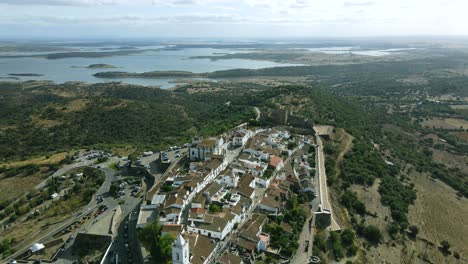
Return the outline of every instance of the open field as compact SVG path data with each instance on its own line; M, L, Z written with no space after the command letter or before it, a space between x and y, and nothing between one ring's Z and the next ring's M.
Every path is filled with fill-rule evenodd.
M438 118L434 118L432 119L426 120L422 123L424 127L430 128L435 127L435 128L450 129L459 129L460 127L467 128L468 128L468 121L462 119L452 118L446 118L442 119Z
M62 124L62 122L57 120L47 119L42 118L39 116L37 115L35 115L31 117L32 121L39 126L49 128L55 127L56 126Z
M468 132L453 132L449 133L452 134L459 138L463 140L468 141Z
M436 150L438 149L433 149L433 159L435 162L445 164L447 167L452 168L458 168L462 170L464 172L468 174L468 156L456 155L450 153L446 151Z
M34 175L18 176L10 177L0 176L0 201L11 200L19 197L24 194L25 194L34 189L35 186L44 180L44 178L37 174L32 174Z
M457 110L464 109L462 110L467 109L468 109L468 105L450 105L450 108Z
M65 105L65 106L60 109L56 109L67 113L72 112L79 111L85 109L89 101L85 99L78 99L70 101Z
M462 261L467 260L468 254L468 225L466 225L466 217L468 214L467 199L457 197L456 192L451 188L445 184L437 180L431 180L425 175L413 172L409 176L413 181L416 187L418 195L414 205L409 208L409 220L411 224L418 226L419 230L418 237L424 238L438 245L441 240L447 240L452 246L453 251L460 253L462 257L461 261L457 261L451 256L444 257L437 249L430 253L435 255L432 263L467 263Z
M64 159L65 159L67 154L74 152L72 151L68 152L62 152L50 155L51 156L45 156L35 157L25 160L19 161L15 161L0 163L0 167L11 167L24 166L30 164L40 165L45 164L54 164L58 163Z

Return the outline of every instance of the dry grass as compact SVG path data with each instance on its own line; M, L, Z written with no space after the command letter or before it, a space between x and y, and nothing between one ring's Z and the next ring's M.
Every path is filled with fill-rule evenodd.
M13 177L5 177L2 175L0 175L0 201L10 200L15 199L28 192L34 189L35 186L44 180L44 177L38 174L23 176L18 175Z
M38 116L39 115L34 115L32 116L31 117L33 122L34 122L38 125L44 127L50 128L61 124L63 122L56 120L44 119Z
M127 146L115 147L112 148L111 151L113 155L117 155L118 156L124 157L128 156L133 153L136 149L134 146L128 145Z
M114 109L123 107L127 106L127 104L131 101L129 100L121 100L119 103L111 106L107 106L103 108L104 110L109 111Z
M450 109L451 108L455 110L463 110L468 109L468 105L450 105Z
M449 133L452 134L459 138L463 140L468 141L468 132L453 132Z
M361 186L352 186L352 190L357 192L359 199L365 203L368 211L374 214L378 217L366 216L366 223L374 225L384 232L384 242L377 247L371 247L367 249L364 263L406 264L441 263L465 263L468 252L468 225L465 224L468 213L467 200L458 198L455 191L440 181L432 181L425 175L411 172L409 176L414 183L417 191L417 198L414 205L410 206L408 216L411 225L415 225L420 229L416 240L409 239L404 235L396 241L390 239L386 231L387 226L391 219L389 208L381 205L378 189L379 178L372 187L368 188ZM448 240L452 246L453 252L458 252L462 256L461 260L454 259L453 255L445 256L438 250L440 240ZM428 261L423 260L425 257Z
M450 168L458 168L465 172L466 173L468 173L468 156L459 155L455 155L448 152L435 149L432 149L433 153L433 159L435 162L443 164Z
M454 190L442 182L429 179L426 175L411 172L410 176L415 184L417 192L417 198L414 205L409 208L409 219L410 223L418 226L420 231L418 236L433 242L437 245L442 240L448 240L452 246L453 250L459 253L466 258L468 255L468 226L465 219L468 215L468 201L464 198L458 198ZM433 263L463 263L456 261L452 256L444 257L437 249L434 255Z
M44 175L39 174L25 175L19 175L12 177L6 177L0 174L0 201L9 200L14 199L34 189L35 186L44 180ZM56 164L66 158L67 152L63 152L54 154L49 157L43 156L39 157L35 157L27 160L10 162L0 163L0 167L19 167L24 166L30 164L42 165L49 164Z
M441 119L437 118L433 118L433 119L426 120L422 123L425 127L429 128L436 127L434 128L451 129L459 129L460 127L467 128L468 128L468 121L462 119L450 118Z
M67 154L74 152L72 151L68 152L62 152L50 155L49 157L44 156L36 157L21 161L16 161L0 163L0 167L15 167L22 166L30 164L42 165L45 164L54 164L58 163L64 159L65 159Z
M421 76L409 76L409 77L398 80L403 83L416 84L421 84L423 85L428 84L428 79Z
M339 142L338 151L339 152L336 161L336 166L338 177L339 182L339 176L340 172L339 167L340 162L343 160L344 155L350 151L352 147L352 142L354 138L343 129L336 129L335 132L331 136L332 140ZM351 225L349 220L349 216L346 209L340 204L340 190L336 190L336 188L332 188L330 191L330 198L334 213L334 217L338 224L342 228L349 228ZM320 128L324 128L323 126Z
M56 109L65 113L80 111L86 108L87 105L89 101L86 99L78 99L68 102L67 104L60 108Z

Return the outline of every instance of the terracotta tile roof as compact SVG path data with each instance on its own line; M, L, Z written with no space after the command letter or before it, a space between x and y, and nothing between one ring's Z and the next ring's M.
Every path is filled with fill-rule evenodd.
M224 254L219 261L219 263L224 264L240 264L242 260L240 256L237 256L230 253L226 253L228 254Z
M214 182L207 186L208 188L204 190L203 191L204 195L205 193L209 196L212 196L218 192L222 189L223 189L223 186L220 184L216 182Z
M239 247L243 248L251 252L253 252L256 248L256 243L248 240L241 237L239 237L235 242L235 244Z
M275 200L275 198L270 196L266 196L268 197L263 197L260 203L260 204L273 208L280 208L281 204L279 201Z
M198 228L211 231L218 232L222 231L226 226L228 222L232 220L235 216L235 215L229 212L223 217L216 216L212 216L212 221L208 222L209 215L205 215L205 222L203 223L194 222L195 226Z
M216 245L215 241L201 235L195 234L190 234L186 233L188 234L184 234L184 239L189 241L189 247L192 254L192 256L190 260L190 263L195 264L203 264L208 258L212 253Z
M267 192L268 196L276 197L276 198L280 199L281 197L282 192L281 191L280 189L274 189L271 188L267 189Z
M250 198L254 192L255 190L255 189L247 185L239 185L235 190L240 194L248 198Z
M207 211L203 208L191 208L190 211L191 213L200 214L205 214L206 212Z
M247 186L251 184L251 182L255 180L255 177L251 174L250 173L245 175L241 177L240 178L238 184L241 185L247 185Z
M206 138L208 139L203 139L202 141L198 143L198 147L214 147L216 144L217 139L215 138Z
M168 233L176 237L181 233L182 233L183 229L183 225L173 224L166 224L162 225L161 233Z
M265 223L267 218L267 216L263 214L256 214L256 213L252 215L252 218L247 221L240 232L240 236L245 238L246 239L257 242L260 240L257 236L257 235L260 231L262 227Z
M279 164L283 161L282 158L278 157L279 156L272 155L270 160L269 165L275 168L277 168Z
M206 162L205 167L211 170L215 170L222 164L222 160L218 159L213 159L211 160Z
M281 222L281 226L285 232L292 233L292 231L293 231L291 226L287 223L285 222Z

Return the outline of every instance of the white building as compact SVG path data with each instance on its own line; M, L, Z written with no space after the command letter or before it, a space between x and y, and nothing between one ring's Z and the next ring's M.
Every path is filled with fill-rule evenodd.
M224 217L204 215L203 221L196 221L192 220L189 226L187 226L187 230L190 232L196 233L210 238L214 238L222 240L231 232L235 224L239 221L239 217L235 214L227 212Z
M203 140L194 142L194 146L189 148L189 159L192 161L204 161L210 159L210 155L224 155L227 150L227 145L225 142L223 137L217 138L212 137L212 138L203 139Z
M175 264L190 264L190 260L189 243L179 234L174 242L173 241L172 248L172 263Z
M244 129L237 130L239 131L234 132L232 140L232 145L235 147L243 147L247 144L248 140L252 137L254 133L252 131Z

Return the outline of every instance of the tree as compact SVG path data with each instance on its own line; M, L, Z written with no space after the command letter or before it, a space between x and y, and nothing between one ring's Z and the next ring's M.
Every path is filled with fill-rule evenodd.
M410 226L409 227L409 231L410 231L409 235L414 238L415 238L419 231L417 226L412 225Z
M448 253L451 246L449 242L446 240L444 240L440 242L442 251L446 253Z
M387 230L389 234L392 238L394 238L396 234L397 234L399 230L399 226L398 224L393 222L392 224L391 222L387 228Z
M382 236L382 235L379 229L376 227L372 225L368 225L370 226L365 227L363 231L364 231L363 234L366 239L372 244L376 245L381 242Z
M345 247L353 244L354 242L355 236L354 232L350 229L344 229L341 235L341 239L342 243Z
M221 210L219 206L220 205L215 204L211 204L209 207L209 212L214 213L220 212Z
M154 261L159 264L168 263L171 259L171 244L175 239L172 235L168 234L161 236L161 232L162 226L160 225L158 219L154 222L149 224L142 229L138 229L138 237L142 243L145 249L149 250Z

